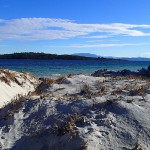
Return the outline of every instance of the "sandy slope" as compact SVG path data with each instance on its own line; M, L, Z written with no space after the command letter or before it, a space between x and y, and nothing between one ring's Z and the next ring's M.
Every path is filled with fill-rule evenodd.
M20 96L24 96L28 94L30 92L34 91L36 86L37 86L38 81L34 77L27 73L21 73L13 71L7 70L0 70L0 108L4 107L4 106Z
M140 149L140 147L145 150L150 150L150 108L149 79L133 79L124 78L118 79L80 75L76 75L74 76L70 76L54 82L48 86L41 85L40 93L33 95L27 99L25 99L14 105L9 104L5 108L1 110L0 115L1 122L0 123L0 141L2 149L29 150L43 150L41 149L50 150L79 150L83 149L94 150L123 150Z

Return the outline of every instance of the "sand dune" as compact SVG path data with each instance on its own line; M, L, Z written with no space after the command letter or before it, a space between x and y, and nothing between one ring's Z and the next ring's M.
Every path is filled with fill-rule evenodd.
M28 150L32 150L34 149L39 150L43 149L47 150L79 150L83 149L92 150L135 150L139 149L146 150L150 149L150 94L150 86L148 78L131 76L129 77L95 77L83 75L70 75L56 79L41 79L41 83L32 94L16 103L10 103L1 110L0 115L1 122L0 123L0 141L2 149Z

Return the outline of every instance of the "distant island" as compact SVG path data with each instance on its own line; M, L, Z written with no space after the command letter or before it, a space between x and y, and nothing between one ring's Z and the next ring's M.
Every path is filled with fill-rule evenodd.
M117 59L121 60L134 61L150 61L150 58L144 57L119 57L109 56L105 56L106 59ZM88 53L73 53L75 54L71 54L77 56L89 57L96 58L100 57L101 59L102 56L94 54Z
M22 53L5 54L1 54L0 57L0 59L33 59L48 60L120 60L118 59L109 58L99 57L96 58L92 57L87 57L83 56L71 55L64 54L64 55L51 54L43 53L25 52L20 52Z

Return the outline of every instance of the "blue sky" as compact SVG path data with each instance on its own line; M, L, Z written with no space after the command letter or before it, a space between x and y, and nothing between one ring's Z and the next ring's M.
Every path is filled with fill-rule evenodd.
M122 56L135 57L139 56L146 57L150 57L150 8L150 0L23 0L25 1L17 0L0 0L0 53L27 52L31 51L36 52L41 52L62 54L83 53L92 53L104 56Z

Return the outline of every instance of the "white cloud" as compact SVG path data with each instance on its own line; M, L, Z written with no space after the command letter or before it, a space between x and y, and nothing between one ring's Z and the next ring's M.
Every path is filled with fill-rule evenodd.
M145 53L141 53L141 57L143 57L150 58L150 52L143 52Z
M150 52L144 52L146 53L142 53L142 55L150 55Z
M96 39L92 40L89 40L84 42L92 43L96 43L105 41L107 40L102 39L96 40L98 39L94 40ZM111 39L113 40L110 39L106 41L115 42L121 41L119 40L117 40L113 39L115 40Z
M109 35L105 34L107 35L100 35L90 36L86 36L82 38L90 38L95 39L108 38L113 36L114 35Z
M16 19L8 20L0 19L0 40L12 39L15 40L45 40L62 39L66 39L81 36L79 37L90 38L106 38L112 36L120 35L121 36L150 36L150 32L143 32L142 29L150 28L150 25L137 25L117 23L107 24L83 24L77 23L73 21L64 19L60 19L42 18L19 18L21 19Z
M90 40L85 42L92 43L101 42L105 40Z
M75 48L95 48L108 47L118 47L131 46L147 45L149 45L150 43L139 43L135 44L127 43L123 43L119 44L91 44L87 45L86 43L86 45L78 44L74 45L70 45L70 47Z
M131 46L135 46L146 45L150 45L150 43L121 43L115 44L109 43L107 44L77 44L62 46L48 46L50 47L54 47L52 48L59 47L74 48L95 48L110 47L118 47Z

